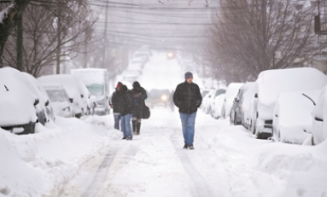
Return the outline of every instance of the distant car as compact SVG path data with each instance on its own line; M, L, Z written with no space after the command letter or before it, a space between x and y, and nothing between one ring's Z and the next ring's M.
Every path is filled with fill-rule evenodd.
M36 107L40 102L37 96L30 91L29 87L30 83L29 83L21 72L17 70L12 68L7 67L0 69L0 127L5 130L9 131L16 134L30 134L35 133L35 126L38 121L37 112Z
M222 115L221 114L222 110L225 97L225 94L222 94L216 97L215 98L213 104L212 113L211 111L212 117L213 117L217 119L221 118Z
M305 93L301 91L297 92L286 92L280 93L276 101L274 110L273 125L273 134L272 139L276 141L295 144L301 144L309 137L312 130L312 111L313 111L319 96L321 90L317 90L315 91L305 91Z
M138 80L140 76L140 73L137 71L132 71L134 70L130 71L129 70L125 71L123 75L123 80L125 81L129 81L127 82L133 83L133 82Z
M256 93L253 100L252 111L251 130L256 137L262 139L266 139L272 136L273 119L274 113L275 104L279 94L283 92L294 91L309 91L323 88L327 83L327 76L318 70L313 68L293 68L289 69L284 69L272 70L264 71L260 73L256 82Z
M148 94L147 104L151 106L151 107L158 106L162 106L167 107L169 106L170 90L168 89L152 89Z
M324 87L321 93L318 98L316 105L312 113L312 130L311 132L312 134L310 142L311 145L317 145L321 143L326 140L327 136L327 87Z
M62 117L66 117L67 118L71 117L75 117L74 110L73 112L73 107L72 102L73 104L73 99L70 100L68 95L66 91L62 85L55 85L55 84L52 86L44 86L44 88L48 95L52 104L54 111L55 115Z
M245 95L248 90L254 83L248 82L240 88L238 93L234 100L233 106L232 106L230 114L230 120L231 124L236 125L242 125L244 117L243 104L244 98L245 100Z
M88 114L88 103L89 95L85 95L85 93L84 84L79 80L73 76L68 74L62 74L58 75L52 75L44 76L37 79L45 86L47 85L51 86L51 85L60 83L65 89L67 92L69 96L69 98L73 100L73 108L75 116L75 117L80 118L80 117Z
M230 116L231 109L233 105L235 98L236 97L238 93L240 88L245 84L243 83L231 83L227 88L225 96L224 103L222 109L222 118L226 118Z

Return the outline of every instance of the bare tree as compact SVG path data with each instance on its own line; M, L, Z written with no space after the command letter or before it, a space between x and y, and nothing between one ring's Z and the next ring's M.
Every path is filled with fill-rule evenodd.
M72 57L78 53L85 52L81 50L88 40L92 38L92 31L91 29L95 21L90 15L90 12L85 1L78 1L68 0L61 5L60 14L56 1L44 3L34 2L30 4L24 12L23 17L25 20L23 28L24 35L23 54L23 61L24 63L23 70L37 76L42 72L42 69L48 66L54 65L55 62L59 61L59 66L63 59L62 57L68 56ZM16 34L12 34L9 38L5 49L4 58L5 64L12 67L16 67L17 63L16 53Z
M222 76L226 82L252 80L263 70L272 69L284 68L293 66L294 60L298 58L307 58L311 57L319 52L319 48L313 30L313 7L305 1L279 0L219 0L220 5L214 17L215 25L209 29L210 35L210 44L203 49L203 55L212 62L212 70Z

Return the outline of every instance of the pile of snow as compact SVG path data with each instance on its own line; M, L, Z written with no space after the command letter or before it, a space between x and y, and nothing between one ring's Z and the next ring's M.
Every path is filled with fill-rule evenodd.
M266 187L266 196L299 196L304 197L325 196L327 192L326 184L327 180L327 160L326 155L327 145L327 141L322 142L324 143L314 147L306 146L297 146L279 143L275 143L263 146L249 159L252 160L252 167L260 172L262 176L275 176L276 181L270 184L270 187Z
M107 70L105 69L93 69L89 68L87 69L72 69L71 71L72 75L76 76L76 78L80 80L87 86L95 84L104 84L104 82L108 80L106 79L107 75Z
M64 185L65 182L75 176L78 171L80 165L98 154L102 147L108 148L110 139L117 139L120 134L118 131L110 130L109 127L111 118L107 117L98 117L94 116L82 121L74 118L68 119L57 117L56 125L52 125L53 128L46 128L39 124L37 126L38 133L33 135L20 136L14 135L6 131L0 129L0 161L1 165L0 172L0 196L57 196Z

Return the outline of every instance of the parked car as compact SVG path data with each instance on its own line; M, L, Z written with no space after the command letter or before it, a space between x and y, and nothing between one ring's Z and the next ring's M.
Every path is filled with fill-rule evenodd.
M280 93L276 101L274 110L273 125L273 135L272 140L277 141L295 144L301 144L309 137L312 130L312 111L313 111L319 96L321 90L315 90L317 91L301 92L284 92Z
M82 86L85 95L87 95L88 109L87 108L88 114L106 115L110 113L109 98L110 97L109 92L109 77L108 73L106 69L100 69L90 68L88 69L73 69L71 70L71 74L81 81L84 85L83 88Z
M167 107L169 106L170 90L168 89L152 89L148 94L147 104L152 107L157 106L162 106Z
M68 118L71 117L75 117L74 110L73 112L73 107L72 102L73 104L73 99L69 99L68 93L66 91L62 85L58 84L54 84L52 85L48 85L44 86L44 88L49 97L52 104L55 115L62 117Z
M208 110L212 117L213 115L213 110L215 107L215 99L221 95L224 95L226 93L226 89L218 89L214 92L216 93L209 99L209 105L210 103L209 109L210 110Z
M38 105L34 106L36 107L38 120L42 125L44 125L51 120L54 121L55 121L55 119L52 106L49 98L45 91L38 81L31 75L27 73L23 72L20 73L26 78L26 84L28 84L28 87L31 92L36 96L39 101Z
M73 100L73 108L75 116L75 117L79 118L82 116L87 115L88 105L88 95L85 95L85 89L83 88L84 84L76 78L74 76L66 74L62 74L58 75L52 75L44 76L37 79L44 85L51 85L60 83L66 90L69 96L69 98Z
M242 124L246 129L250 130L251 128L251 121L253 116L252 108L254 97L256 93L257 88L256 87L257 84L256 83L252 83L244 93L243 96L242 108L243 114Z
M243 104L245 96L245 94L254 83L255 82L247 82L240 88L238 93L234 100L231 110L230 115L230 120L231 124L236 125L242 125L244 117Z
M205 113L209 114L210 112L211 103L212 99L214 96L216 92L216 90L214 89L210 89L209 91L203 99L202 105L202 109L203 109Z
M327 77L323 73L316 69L312 68L293 68L291 69L286 69L272 70L264 71L260 73L258 78L256 81L257 87L256 93L253 100L252 111L253 114L251 122L251 129L253 133L258 137L256 138L266 139L272 136L272 130L274 110L276 101L279 94L283 92L292 91L307 91L319 89L324 87L327 83Z
M326 140L327 136L327 87L324 87L322 91L317 100L317 102L312 113L312 130L311 132L312 134L310 142L311 145L316 145L321 143Z
M243 83L231 83L228 87L226 91L225 97L222 109L222 113L221 114L223 118L226 118L230 116L231 109L233 105L234 100L238 93L240 88L245 84Z
M212 112L211 113L214 118L218 119L222 116L221 115L222 110L225 97L225 94L222 94L216 97L215 98L213 102Z
M0 127L5 130L9 131L16 134L30 134L35 133L35 126L38 121L36 106L40 103L36 95L32 93L28 87L31 83L27 83L26 79L21 72L17 70L12 68L7 67L0 69Z

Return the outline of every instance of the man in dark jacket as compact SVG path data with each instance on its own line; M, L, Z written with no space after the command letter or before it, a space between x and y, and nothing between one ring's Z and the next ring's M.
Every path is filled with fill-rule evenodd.
M142 87L141 86L139 82L135 81L133 84L133 88L131 92L132 92L134 102L133 113L132 123L133 131L134 135L139 135L140 133L141 124L143 109L145 105L145 101L147 98L147 94L144 88Z
M184 139L185 144L183 148L186 149L188 148L192 150L194 149L194 144L193 146L194 138L195 129L194 131L197 109L201 106L202 98L198 84L193 83L193 74L190 72L185 73L185 82L178 85L175 91L173 98L174 103L179 109Z
M121 109L121 128L123 132L123 139L130 140L132 140L133 136L132 134L131 121L133 109L133 105L134 105L132 96L131 91L129 91L126 85L122 85L120 89L121 95L120 105Z
M111 108L113 108L114 114L114 128L118 130L119 130L119 125L121 117L120 103L121 97L120 89L123 84L120 82L119 81L116 87L116 90L112 95L109 103Z

